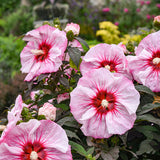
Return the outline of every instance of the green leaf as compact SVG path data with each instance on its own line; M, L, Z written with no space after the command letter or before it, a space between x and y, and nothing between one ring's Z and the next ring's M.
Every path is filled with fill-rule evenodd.
M76 120L72 117L65 117L61 119L57 122L60 126L62 126L67 122L74 121Z
M156 104L150 103L148 104L147 104L141 107L141 111L137 114L141 115L149 112L154 109L159 108L160 108L160 103L154 103Z
M45 115L38 115L37 119L39 120L43 120L46 119Z
M74 150L81 155L85 157L89 156L88 155L85 149L79 144L72 141L69 141L69 143L71 146L73 150Z
M159 138L160 132L157 128L153 126L146 125L144 126L135 126L134 128L139 132L143 133L147 138L148 139L155 139L159 141L160 139Z
M102 156L103 160L117 160L119 156L119 147L117 146L113 148L109 151L107 152L102 151L101 154L101 158Z
M80 62L81 64L82 60L81 58L80 61L78 68L77 67L72 60L71 58L69 61L70 67L75 69L78 70L79 70ZM74 74L73 76L75 76Z
M125 146L127 145L126 142L127 142L127 138L128 132L124 133L126 134L119 135L119 136L123 142Z
M88 149L87 154L91 154L92 155L94 151L95 147L92 147Z
M65 124L65 126L68 126L74 128L80 128L80 126L76 120L75 119L72 121L67 121Z
M136 85L135 87L139 92L143 92L149 94L153 96L155 96L155 94L147 87L143 85Z
M65 129L67 136L71 138L75 138L79 140L80 142L80 138L76 135L76 133L69 130Z
M65 111L67 111L69 108L69 106L65 104L61 103L59 104L57 104L53 105L57 108L60 108L64 110Z
M68 49L68 53L71 59L78 69L79 63L80 65L81 52L78 48L74 47L69 47Z
M53 98L53 95L46 94L40 99L42 100L38 101L38 106L42 105L47 102L49 102L47 101Z
M137 120L148 121L154 123L158 125L160 125L160 119L157 118L149 114L144 114L146 115L141 115L137 116Z
M37 82L39 82L43 80L44 78L48 77L49 74L40 74L42 75L38 76Z
M151 152L154 153L155 151L150 144L151 142L152 141L147 139L143 141L142 141L140 145L139 151L136 152L137 155L141 155L145 153L146 153L150 154Z
M85 45L87 48L88 50L89 48L89 47L86 41L79 37L75 37L75 39L79 41L80 43Z
M60 83L66 87L69 88L69 81L64 77L60 77L59 80Z

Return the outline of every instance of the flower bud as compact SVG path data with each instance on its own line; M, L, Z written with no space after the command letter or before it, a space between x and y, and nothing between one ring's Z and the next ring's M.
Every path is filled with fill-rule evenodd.
M64 30L66 32L72 31L75 36L79 35L80 30L80 26L78 24L74 23L68 23Z
M155 17L154 18L153 24L156 30L160 30L160 15Z
M53 122L56 118L56 107L55 107L51 104L47 102L48 103L44 103L43 107L40 108L38 114L39 115L44 115L45 116L47 120L53 120Z

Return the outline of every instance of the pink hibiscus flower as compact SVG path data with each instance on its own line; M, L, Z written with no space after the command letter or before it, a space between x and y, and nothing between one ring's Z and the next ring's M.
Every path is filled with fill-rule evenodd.
M17 99L16 97L15 106L10 110L12 111L8 111L8 117L7 115L8 122L7 126L3 132L0 138L0 143L1 143L6 135L12 128L12 126L13 128L20 119L21 121L21 114L23 107L22 96L20 95L18 95Z
M119 73L124 74L127 78L132 79L132 78L129 72L128 71L127 61L123 50L120 46L112 44L113 45L105 44L98 44L90 49L83 58L82 62L80 66L80 70L83 76L86 72L87 72L91 70L92 69L97 69L102 67L107 69L111 72L115 72Z
M12 128L7 134L4 140L0 145L0 160L35 160L39 159L48 160L72 160L72 156L71 154L70 147L68 144L68 140L67 136L65 132L60 126L53 122L49 120L42 120L40 121L33 119L26 123L21 123L18 125Z
M134 54L139 55L142 51L144 49L151 53L156 51L160 50L159 43L160 45L160 36L159 38L160 34L160 31L156 32L150 34L143 39L139 44L136 50L136 53Z
M67 42L66 33L48 25L45 25L38 28L27 33L23 39L23 40L28 41L29 41L22 51L20 56L21 58L21 62L22 66L21 71L24 73L28 73L28 74L25 79L25 81L29 81L33 79L35 77L41 75L39 74L56 72L58 70L62 63L62 59L64 55L64 51L65 51L67 46Z
M136 52L136 56L129 56L128 58L129 66L130 70L133 75L134 79L138 82L148 87L153 91L156 92L160 92L160 31L159 31L149 35L142 40L137 48Z
M124 134L128 130L132 128L136 117L135 113L139 104L139 100L140 96L136 89L131 81L122 75L115 73L111 73L107 70L103 68L95 69L89 72L82 77L79 81L76 88L71 92L71 99L70 104L71 112L77 121L82 124L81 130L86 136L90 136L96 138L107 138L115 134Z

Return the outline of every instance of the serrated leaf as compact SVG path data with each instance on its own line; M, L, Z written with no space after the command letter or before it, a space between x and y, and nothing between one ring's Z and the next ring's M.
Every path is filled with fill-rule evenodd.
M59 80L60 83L66 87L69 88L69 81L64 77L60 77Z
M143 92L149 94L153 96L155 96L155 94L151 91L153 90L151 90L147 87L143 85L136 85L135 87L139 92Z
M69 47L68 49L68 53L71 59L76 66L78 68L80 61L81 56L81 52L78 48L74 47Z
M75 39L79 41L79 42L83 44L89 49L89 47L86 41L79 37L75 37Z
M143 114L145 115L141 115L137 116L137 120L142 120L147 121L160 125L160 119L157 118L149 114Z
M117 146L113 148L109 151L107 152L102 151L101 154L101 158L102 156L103 160L117 160L119 156L119 147Z
M87 157L88 154L87 153L85 149L79 144L72 141L69 141L69 143L71 146L73 150L74 150L81 155L85 157Z
M156 104L150 103L148 104L147 104L141 107L141 111L137 114L140 114L141 115L146 113L152 110L160 107L160 103L154 103Z
M68 137L73 138L75 138L79 140L80 142L80 138L76 135L76 133L69 130L65 130Z
M53 105L57 108L60 108L64 110L65 111L69 109L69 106L65 104L57 104Z

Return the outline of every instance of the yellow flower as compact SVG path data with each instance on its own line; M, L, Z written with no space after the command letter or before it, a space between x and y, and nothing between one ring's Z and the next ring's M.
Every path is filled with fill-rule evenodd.
M96 33L96 36L102 41L109 44L114 44L112 43L117 44L120 42L120 38L119 37L120 31L118 30L118 26L114 25L113 23L108 21L103 21L105 22L100 22L99 25L100 31L99 29Z

